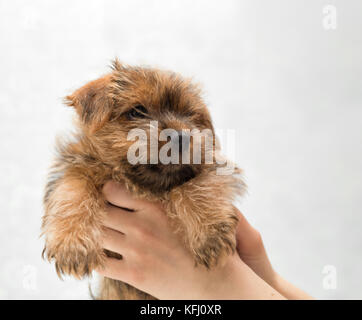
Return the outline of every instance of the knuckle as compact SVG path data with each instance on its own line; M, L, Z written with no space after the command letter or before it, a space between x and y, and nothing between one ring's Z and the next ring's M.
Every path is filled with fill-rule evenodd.
M106 197L112 194L114 190L114 182L110 181L108 181L104 184L103 189L103 193Z
M152 231L148 228L144 226L138 225L133 227L136 235L139 239L139 240L144 241L150 241L153 239L153 235Z
M132 234L137 236L139 232L138 230L139 228L138 223L132 219L129 219L125 221L122 221L124 227L125 226L127 228L128 232Z

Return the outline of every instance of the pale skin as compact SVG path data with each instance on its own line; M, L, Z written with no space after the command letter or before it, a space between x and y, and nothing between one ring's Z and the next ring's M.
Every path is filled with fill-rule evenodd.
M239 211L239 222L236 233L237 243L237 253L228 257L223 263L210 270L200 266L196 266L190 253L186 250L178 236L172 232L171 226L161 205L142 200L134 199L123 186L114 182L107 182L102 191L110 204L107 209L107 216L104 223L105 235L103 242L104 248L122 255L122 260L107 258L104 268L97 270L103 276L125 282L159 299L271 299L275 300L294 299L312 299L311 297L282 278L274 270L269 260L259 232L251 226L243 215ZM133 213L118 207L133 209Z

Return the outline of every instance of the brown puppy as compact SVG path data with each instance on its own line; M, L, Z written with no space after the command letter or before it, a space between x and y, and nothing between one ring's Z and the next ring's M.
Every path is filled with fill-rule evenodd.
M182 155L186 150L191 154L197 143L193 135L190 143L184 146L181 131L187 129L208 129L214 136L214 131L209 113L201 98L199 89L193 84L174 73L150 68L124 66L116 60L113 64L112 72L97 80L90 82L67 97L67 104L75 108L78 116L77 131L72 142L58 141L57 146L57 156L50 172L44 198L45 214L43 218L42 230L45 237L44 254L50 261L54 260L58 275L67 274L80 278L89 275L96 267L101 267L106 256L116 254L102 250L102 223L105 213L106 202L102 194L102 188L106 181L112 179L122 183L137 197L161 202L175 229L180 235L195 259L195 263L211 267L221 261L222 257L234 251L237 217L232 204L235 197L242 192L244 184L237 174L241 172L236 168L232 174L218 174L217 169L224 165L218 163L218 150L212 137L212 163L176 163L164 164L150 162L151 152L142 155L148 162L131 164L128 157L129 148L136 142L126 139L132 129L142 129L148 134L144 144L149 144L152 136L150 121L158 121L157 136L163 129L172 128L178 133L177 140L183 146L178 149ZM148 299L153 297L118 281L103 279L99 299ZM202 148L201 160L204 160L210 149ZM167 143L166 139L156 147L158 152ZM198 142L203 148L206 144L204 135Z

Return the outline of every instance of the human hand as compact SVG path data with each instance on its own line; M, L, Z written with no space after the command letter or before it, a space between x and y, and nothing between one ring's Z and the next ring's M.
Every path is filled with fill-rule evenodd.
M240 257L256 274L270 285L274 287L277 275L272 266L268 257L260 232L253 227L247 220L243 214L236 208L235 209L238 213L239 222L238 222L236 234L237 246L237 251Z
M225 263L209 270L202 266L196 267L192 256L186 249L178 237L173 231L161 205L143 200L137 200L132 197L123 186L114 182L108 182L104 187L104 195L110 204L107 209L107 217L104 222L105 226L105 237L102 242L104 248L122 255L122 260L107 258L105 268L97 271L104 276L125 282L159 299L283 299L280 294L257 276L236 254L228 257ZM135 210L131 212L120 207Z
M277 272L275 272L271 264L264 246L261 234L251 225L239 210L235 208L239 214L239 220L236 233L237 245L237 250L241 259L262 279L281 294L288 299L313 299L313 298L281 277Z

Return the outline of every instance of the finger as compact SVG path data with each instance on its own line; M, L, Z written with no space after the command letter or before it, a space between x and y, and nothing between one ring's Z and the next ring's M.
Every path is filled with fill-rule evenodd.
M103 189L103 193L106 199L112 204L119 207L123 208L127 208L133 210L138 210L140 206L140 200L134 199L130 192L127 190L125 186L119 183L117 183L113 181L109 181L104 185Z
M106 258L103 267L98 268L97 267L96 272L105 277L110 278L116 280L127 282L128 277L127 276L129 268L125 260L123 259L121 260L113 258Z
M235 209L238 214L238 223L236 231L236 236L238 248L244 250L255 249L261 246L262 246L262 240L259 232L251 225L243 214L236 208Z
M240 234L240 236L243 236L242 233L246 233L249 234L253 232L255 230L251 225L243 214L236 208L234 209L236 210L238 217L238 223L237 227L238 231Z
M104 233L104 235L102 239L102 244L103 248L108 250L123 255L121 256L127 255L127 252L131 249L127 246L125 238L126 236L123 234L114 230L107 228L105 228Z
M109 205L106 209L107 214L103 222L104 226L122 233L127 234L127 233L131 227L132 228L136 223L136 216L134 212L130 212L111 205Z
M106 199L113 205L122 208L130 209L136 211L148 212L151 210L153 213L162 212L162 205L159 203L149 201L142 199L137 199L126 189L124 185L117 183L113 181L108 181L103 188L103 193Z

